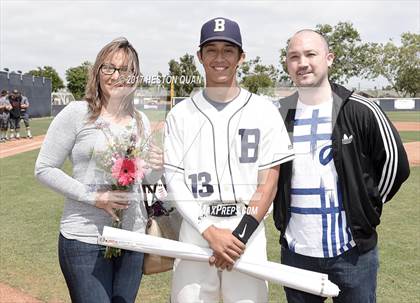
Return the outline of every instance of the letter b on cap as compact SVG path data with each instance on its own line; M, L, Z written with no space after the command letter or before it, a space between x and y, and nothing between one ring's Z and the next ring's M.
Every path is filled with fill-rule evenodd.
M214 32L220 32L225 30L225 20L223 19L215 19L214 22L215 20L215 25Z

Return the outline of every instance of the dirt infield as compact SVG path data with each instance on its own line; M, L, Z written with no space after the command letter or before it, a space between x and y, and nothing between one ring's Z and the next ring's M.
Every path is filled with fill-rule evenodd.
M40 136L37 136L30 140L28 139L23 139L19 140L9 141L0 145L0 158L3 158L15 155L16 154L36 149L40 147L44 138L44 135ZM413 142L409 143L404 143L409 159L411 166L420 166L420 142ZM416 122L396 122L394 124L399 131L420 131L420 123ZM163 126L163 123L158 123L156 124L152 124L152 131L160 130Z
M410 164L410 166L420 166L420 141L415 142L405 143L404 146L408 156Z
M28 295L27 295L21 291L13 288L3 283L0 283L0 303L42 303L42 301L36 299Z
M397 129L399 131L420 131L420 122L393 122L393 124Z
M0 144L0 159L15 155L21 153L28 151L35 150L41 146L44 139L45 135L40 135L42 136L37 136L32 139L23 138L19 140L15 140L9 141ZM151 128L152 132L160 131L164 126L164 122L160 122L158 123L151 123Z
M15 155L24 152L37 149L40 147L43 141L45 136L43 135L41 136L37 136L32 139L22 139L18 140L8 141L5 143L1 143L0 148L0 158L3 158Z

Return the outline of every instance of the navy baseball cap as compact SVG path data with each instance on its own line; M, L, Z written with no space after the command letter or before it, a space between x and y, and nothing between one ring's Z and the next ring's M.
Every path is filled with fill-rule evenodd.
M236 22L226 18L221 17L217 17L206 22L201 28L200 43L199 47L201 47L205 44L212 41L226 41L234 44L242 50L242 40L239 26Z

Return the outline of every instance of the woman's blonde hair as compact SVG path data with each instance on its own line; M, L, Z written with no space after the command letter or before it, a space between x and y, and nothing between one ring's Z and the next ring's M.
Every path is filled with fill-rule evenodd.
M89 122L94 122L99 116L103 107L107 101L105 99L100 86L100 71L107 58L120 51L123 51L126 56L127 62L127 73L120 74L116 84L130 85L133 88L131 92L125 96L123 101L120 104L119 113L127 113L135 118L140 138L143 136L143 124L141 114L136 109L134 105L134 96L141 73L140 72L138 55L136 51L126 38L122 37L113 40L102 48L98 54L94 63L90 70L86 88L85 99L88 103L89 111Z

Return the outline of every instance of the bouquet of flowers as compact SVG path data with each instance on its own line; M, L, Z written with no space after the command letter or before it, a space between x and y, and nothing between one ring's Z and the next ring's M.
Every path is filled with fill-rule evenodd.
M111 186L112 190L132 191L134 185L143 179L145 174L145 164L144 157L145 147L147 140L141 146L137 146L137 135L134 127L127 126L127 131L120 136L114 136L109 129L109 123L99 120L95 124L96 128L101 129L107 138L107 145L104 151L95 151L94 156L96 161L96 165L104 171ZM113 218L111 226L115 228L122 228L123 209L113 209L117 218ZM121 255L121 248L106 247L104 258L109 258L116 257Z

